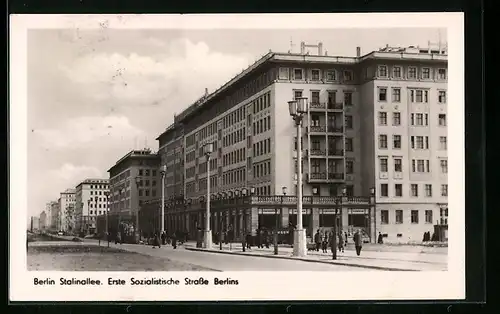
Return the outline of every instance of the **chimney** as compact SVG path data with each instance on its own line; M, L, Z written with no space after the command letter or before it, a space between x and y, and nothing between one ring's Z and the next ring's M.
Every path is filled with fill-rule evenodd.
M301 42L301 54L304 55L305 53L305 42Z
M361 48L360 47L356 47L356 57L360 57L361 55Z
M319 42L318 47L318 55L321 56L323 55L322 50L323 52L323 46L322 42Z
M208 88L205 88L205 93L204 97L207 97L208 95Z

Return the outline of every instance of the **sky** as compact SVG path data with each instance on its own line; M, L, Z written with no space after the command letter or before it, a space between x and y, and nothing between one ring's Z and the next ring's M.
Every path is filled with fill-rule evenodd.
M240 29L210 30L156 29L151 30L127 29L72 29L30 29L28 35L28 216L37 215L44 210L47 202L58 199L60 192L73 187L86 178L109 178L107 171L116 161L132 149L151 148L155 151L159 148L155 139L172 122L175 113L179 113L203 95L205 88L212 92L271 50L277 52L299 52L301 40L311 44L323 43L323 49L330 55L354 56L359 45L363 55L384 46L427 46L427 42L446 41L446 31L428 28L352 29L290 29L272 30Z

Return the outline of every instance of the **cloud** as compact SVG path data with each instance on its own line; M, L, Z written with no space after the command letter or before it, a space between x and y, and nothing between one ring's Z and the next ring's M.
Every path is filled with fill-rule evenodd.
M59 64L58 67L70 82L80 86L79 90L84 91L86 95L98 100L112 99L121 101L121 103L148 103L152 104L159 99L173 99L186 101L180 106L185 106L201 96L206 88L212 91L219 87L247 66L253 58L245 54L233 55L213 51L203 42L194 43L186 39L180 39L165 43L157 39L149 38L152 50L161 49L162 54L141 55L136 53L125 54L115 53L103 53L87 54L71 63Z
M37 130L35 134L40 138L44 147L53 148L81 148L87 144L98 141L112 143L118 140L129 140L144 134L142 130L130 124L129 119L124 116L107 116L103 117L79 117L67 120L60 128L54 129L45 129Z

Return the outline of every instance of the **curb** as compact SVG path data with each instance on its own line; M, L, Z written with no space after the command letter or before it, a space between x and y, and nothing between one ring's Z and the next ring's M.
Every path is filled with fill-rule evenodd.
M336 265L370 269L390 271L416 271L418 270L405 269L388 267L376 266L362 265L352 264L340 262L333 262L300 258L298 258L287 256L261 255L249 254L241 252L230 252L226 251L210 250L195 248L185 247L185 250L218 254L234 255L247 256L278 259L296 260L313 263L332 264Z

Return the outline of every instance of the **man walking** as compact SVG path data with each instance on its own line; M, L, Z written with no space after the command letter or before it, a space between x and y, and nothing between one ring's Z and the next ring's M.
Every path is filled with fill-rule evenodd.
M362 238L361 234L358 229L355 233L353 238L355 246L357 256L360 256L361 251L362 247Z
M316 251L320 251L319 250L321 246L321 237L320 230L318 229L314 237L314 241L316 246Z

